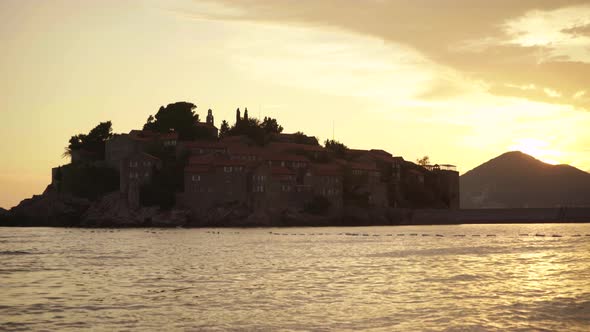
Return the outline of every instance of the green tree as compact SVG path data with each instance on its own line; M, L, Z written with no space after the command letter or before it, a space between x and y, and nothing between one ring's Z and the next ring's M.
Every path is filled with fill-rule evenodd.
M269 117L265 117L260 125L263 130L268 134L280 134L283 130L283 126L279 125L276 119Z
M192 140L198 138L212 138L209 131L198 126L199 117L194 110L196 109L197 105L187 102L176 102L160 108L155 116L150 116L145 124L144 123L143 129L163 133L167 133L172 131L177 132L181 140Z
M112 125L111 121L107 121L100 123L87 134L79 134L71 137L63 155L64 157L71 156L73 151L84 151L94 155L97 160L104 160L105 152L105 142L112 137Z
M230 127L227 121L225 120L223 120L221 124L219 134L220 138L226 137L229 133L230 129Z
M341 157L345 157L346 153L348 150L347 146L342 143L335 140L326 140L324 144L325 148L329 151L335 154L336 156Z
M294 142L299 144L314 145L318 146L320 144L315 136L308 136L303 133L304 132L299 131L293 134L294 138Z
M426 166L430 164L430 159L427 155L423 157L416 160L417 164L422 166Z

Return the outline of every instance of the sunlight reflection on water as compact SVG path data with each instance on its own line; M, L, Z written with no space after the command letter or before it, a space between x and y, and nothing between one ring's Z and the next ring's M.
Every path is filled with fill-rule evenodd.
M406 226L401 227L256 229L145 229L109 230L30 228L0 228L0 330L77 330L91 328L98 330L202 329L207 330L401 330L590 330L590 224L554 225L521 225Z

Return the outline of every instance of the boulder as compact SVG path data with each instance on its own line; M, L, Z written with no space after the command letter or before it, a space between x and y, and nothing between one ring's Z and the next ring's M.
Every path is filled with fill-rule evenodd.
M36 195L29 199L25 199L18 205L10 210L10 223L16 226L74 226L78 224L80 216L90 207L91 203L89 200L75 197L71 195L57 192L52 186L48 186L42 195Z

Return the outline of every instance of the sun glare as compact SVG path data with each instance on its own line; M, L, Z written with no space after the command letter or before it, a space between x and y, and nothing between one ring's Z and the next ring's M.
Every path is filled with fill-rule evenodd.
M562 153L556 149L552 149L550 143L546 141L538 139L528 138L517 140L509 149L512 151L520 151L524 153L532 156L544 162L549 164L556 165L561 163L560 158L562 157Z

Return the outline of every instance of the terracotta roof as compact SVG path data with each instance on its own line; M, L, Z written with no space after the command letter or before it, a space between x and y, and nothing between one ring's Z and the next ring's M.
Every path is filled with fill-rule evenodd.
M204 166L202 165L211 166L247 166L246 162L238 160L234 160L224 157L210 154L208 155L200 156L196 156L190 157L188 165L192 166L199 165Z
M283 167L272 167L271 170L271 174L274 175L295 175L297 174L293 171L287 168Z
M334 164L315 164L311 166L311 171L312 175L323 176L339 176L343 175L342 168L340 165Z
M160 159L150 154L143 152L142 151L141 155L146 158L157 161L160 161Z
M265 149L264 149L257 147L251 147L246 145L240 144L230 144L228 147L228 151L230 155L261 155L265 153Z
M227 149L227 145L214 141L207 141L202 140L198 141L183 141L179 144L187 148L208 148L223 149Z
M190 173L199 174L206 173L210 172L211 168L207 166L193 165L187 165L189 166L185 167L185 173Z
M132 139L140 141L150 141L158 139L159 140L163 140L178 139L178 133L174 132L164 133L160 133L149 130L131 130L128 135Z
M267 160L274 161L292 161L309 162L309 159L303 156L295 155L296 154L276 153L268 153L263 157Z
M205 122L197 122L196 125L198 127L212 128L216 129L218 128L213 125Z
M215 158L215 156L211 154L206 154L208 155L194 156L190 156L188 164L191 165L208 165L212 164Z
M274 151L280 152L295 151L320 152L324 152L325 150L322 146L315 145L292 143L273 142L268 144L268 148Z
M226 143L243 143L241 144L249 143L253 143L251 139L244 135L237 135L235 136L227 136L221 139L221 142Z
M356 163L352 162L354 163L348 163L348 167L349 167L354 170L374 171L378 171L377 167L373 164L365 163Z
M159 137L160 140L177 140L179 136L179 135L177 132L174 132L170 133L160 134Z

